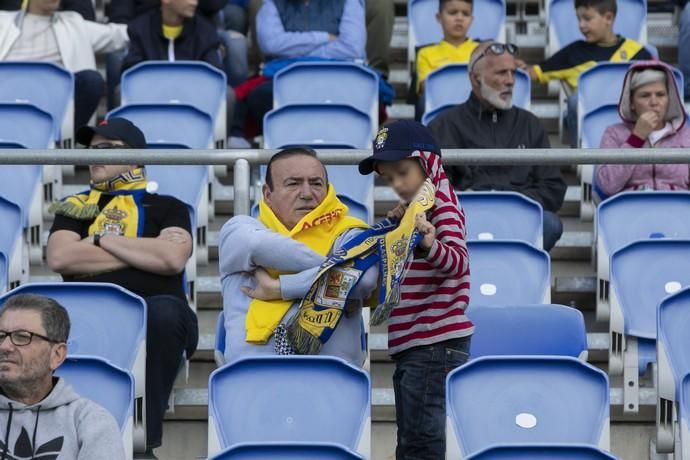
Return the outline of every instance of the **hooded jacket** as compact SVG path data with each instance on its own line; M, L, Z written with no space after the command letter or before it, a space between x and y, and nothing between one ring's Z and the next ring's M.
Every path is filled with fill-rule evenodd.
M640 148L644 147L667 148L675 148L690 147L690 128L686 122L685 109L671 68L660 62L639 62L630 67L625 77L618 108L622 122L608 127L602 137L601 148ZM632 134L637 118L631 109L631 101L632 93L630 89L632 76L635 72L643 69L652 69L663 70L666 74L668 97L669 101L665 121L670 124L670 130L651 146L649 139L642 140ZM624 190L640 190L644 189L663 190L687 190L689 181L689 165L677 164L641 165L603 165L596 169L596 182L601 191L608 196Z
M50 394L40 402L29 406L10 400L0 390L0 460L125 460L125 454L120 431L113 416L102 407L91 401L77 395L62 378L54 378L55 385Z
M410 261L401 285L400 303L393 307L388 322L388 350L393 355L414 347L431 345L448 340L470 336L474 330L474 326L464 313L469 302L470 274L469 258L465 238L465 218L456 196L442 166L441 157L432 152L415 151L410 156L419 158L426 173L436 188L434 205L428 213L428 220L436 229L436 238L428 252L416 250L414 259Z
M442 113L430 123L429 127L442 148L477 149L489 149L550 148L549 140L540 122L532 113L517 107L506 110L488 110L483 108L478 98L472 93L467 101ZM471 189L477 191L497 190L519 192L541 203L545 211L557 212L561 206L565 197L566 185L557 166L525 166L507 165L505 166L454 166L446 168L450 181L459 190Z

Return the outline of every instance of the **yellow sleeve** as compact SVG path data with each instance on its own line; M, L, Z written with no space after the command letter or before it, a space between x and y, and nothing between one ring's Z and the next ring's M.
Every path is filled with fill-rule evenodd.
M423 48L418 52L416 68L417 68L417 83L416 90L418 94L420 93L421 83L425 80L429 73L433 70L428 54L428 48Z

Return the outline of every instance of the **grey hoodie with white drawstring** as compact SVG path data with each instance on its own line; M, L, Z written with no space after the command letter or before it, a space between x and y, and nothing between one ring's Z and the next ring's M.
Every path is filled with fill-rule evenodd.
M0 391L0 460L125 460L125 454L121 434L113 415L95 403L76 394L71 387L61 378L54 378L57 382L50 394L40 402L29 406L10 400Z

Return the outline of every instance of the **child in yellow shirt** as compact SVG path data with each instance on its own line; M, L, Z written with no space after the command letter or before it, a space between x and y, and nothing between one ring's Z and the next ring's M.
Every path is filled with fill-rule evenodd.
M442 28L444 38L438 44L427 46L419 50L416 63L417 75L417 83L416 92L420 95L417 106L420 118L423 111L424 103L423 92L425 80L429 73L448 64L468 64L472 52L479 44L466 36L473 20L472 11L473 7L472 0L439 0L439 10L436 17Z

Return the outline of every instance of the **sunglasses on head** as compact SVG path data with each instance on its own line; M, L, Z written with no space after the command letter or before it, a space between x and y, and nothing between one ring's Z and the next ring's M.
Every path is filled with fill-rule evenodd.
M470 72L471 72L476 65L479 60L484 57L489 53L495 56L499 56L507 52L509 54L513 56L517 55L519 49L515 44L509 43L492 43L481 53L473 63Z

